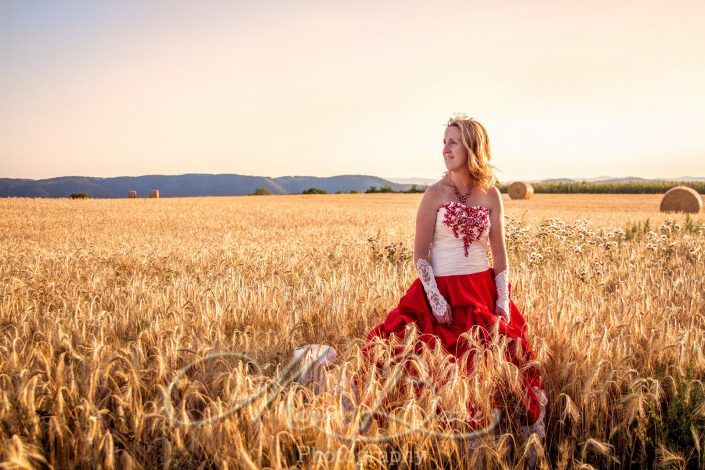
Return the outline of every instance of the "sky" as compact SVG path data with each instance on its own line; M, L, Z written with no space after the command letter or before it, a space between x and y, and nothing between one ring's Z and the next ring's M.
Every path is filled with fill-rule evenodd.
M302 0L276 1L6 1L0 2L0 177L36 179L72 175L109 177L151 174L226 173L267 176L365 174L386 177L440 178L443 172L442 141L446 122L453 113L467 113L488 128L495 171L500 181L565 177L636 176L651 178L705 175L705 34L703 1L466 1Z

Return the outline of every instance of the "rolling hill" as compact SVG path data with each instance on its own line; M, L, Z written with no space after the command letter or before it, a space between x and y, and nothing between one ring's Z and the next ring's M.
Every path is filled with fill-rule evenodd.
M0 178L0 197L38 197L51 198L66 197L73 192L85 192L96 198L126 198L129 190L136 190L139 197L146 197L151 189L158 189L161 197L218 196L228 196L252 194L257 188L263 187L268 189L274 194L295 194L314 186L332 193L339 191L346 192L353 190L363 192L371 186L381 187L387 185L398 191L408 189L411 185L394 183L379 177L364 175L342 175L330 177L296 176L286 176L274 178L233 174L185 174L181 175L149 175L130 177L115 177L107 178L76 176L70 176L36 180L24 179Z

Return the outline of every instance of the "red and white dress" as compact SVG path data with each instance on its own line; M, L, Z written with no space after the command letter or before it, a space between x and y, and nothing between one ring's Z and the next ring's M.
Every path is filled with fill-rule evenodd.
M490 226L490 210L483 206L469 206L456 202L448 202L438 208L430 256L430 260L438 289L451 307L452 323L440 324L433 314L421 281L418 277L401 298L397 306L388 313L385 319L367 334L368 345L363 349L363 354L370 356L371 340L377 338L389 339L392 334L402 339L406 336L408 324L413 323L420 334L419 339L432 347L439 341L447 353L459 358L469 350L466 338L461 335L477 325L483 327L475 330L482 332L481 337L489 341L493 326L499 321L498 331L510 340L506 353L507 360L516 365L521 372L521 382L526 391L517 400L520 408L517 414L522 421L522 433L537 433L541 438L545 438L544 422L545 406L547 401L540 372L535 365L525 366L527 362L534 360L535 356L526 337L526 322L521 312L511 299L511 283L509 287L511 320L508 324L495 315L495 305L498 295L495 283L495 273L487 257ZM467 404L468 413L472 413L472 404ZM468 360L468 368L473 362Z
M527 365L536 358L526 338L526 322L520 311L511 299L511 283L509 283L511 319L509 325L494 314L498 295L495 282L495 273L487 257L490 227L489 209L483 206L469 206L456 202L448 202L438 208L431 250L431 264L438 289L451 307L452 323L440 324L433 314L420 278L414 281L400 299L398 305L387 314L386 318L366 335L367 343L362 352L368 359L369 364L375 364L373 357L374 339L389 339L393 334L403 341L408 331L407 325L413 324L418 331L420 341L432 347L439 341L445 352L459 359L469 350L464 334L477 325L483 340L490 341L493 328L499 320L498 332L510 340L506 353L507 360L516 365L521 372L521 382L524 392L518 400L521 423L520 437L523 442L533 432L545 440L544 416L547 402L539 369L533 364ZM314 372L336 361L337 353L331 346L323 344L308 344L295 349L294 358L305 372L303 382L314 382L315 391L320 388ZM472 403L467 403L468 422L474 422L476 416ZM467 360L468 367L473 361Z

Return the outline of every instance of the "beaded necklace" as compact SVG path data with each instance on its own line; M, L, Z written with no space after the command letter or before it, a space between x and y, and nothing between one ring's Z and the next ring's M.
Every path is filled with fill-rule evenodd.
M457 197L461 203L465 204L465 202L470 195L472 190L472 187L468 189L468 190L467 194L463 195L462 196L459 190L451 178L451 182L453 185L454 191Z

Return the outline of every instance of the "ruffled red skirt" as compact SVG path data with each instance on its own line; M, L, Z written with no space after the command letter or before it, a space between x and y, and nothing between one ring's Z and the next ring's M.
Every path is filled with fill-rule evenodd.
M440 276L435 277L439 291L451 306L452 323L440 324L433 315L420 279L416 279L401 298L397 306L389 312L384 321L373 328L367 335L367 344L363 349L363 355L371 360L372 340L376 338L389 339L393 334L402 341L408 333L408 324L413 323L419 334L418 339L433 349L439 342L443 350L454 357L453 362L467 353L471 356L474 352L463 334L472 329L484 341L489 342L498 321L498 333L507 337L509 347L504 350L506 359L517 366L520 371L523 390L520 397L514 397L520 409L514 410L524 426L534 424L540 417L540 400L533 387L543 390L541 375L535 363L526 364L536 358L526 337L526 321L517 307L510 299L511 320L509 324L495 315L495 304L497 296L493 267L483 272L468 274ZM474 413L472 403L467 403L468 414ZM496 397L497 408L507 408ZM467 360L467 368L472 368L472 360ZM495 396L506 396L506 390ZM511 298L511 284L509 288Z

